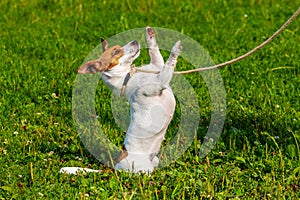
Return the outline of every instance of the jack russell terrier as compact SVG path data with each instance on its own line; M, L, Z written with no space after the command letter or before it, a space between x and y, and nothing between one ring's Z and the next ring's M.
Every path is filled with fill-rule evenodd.
M150 173L158 166L159 160L157 156L169 124L172 119L176 103L172 90L169 85L182 47L180 40L172 47L171 54L165 64L156 42L154 29L146 26L146 37L151 63L138 68L132 68L132 63L140 55L140 44L136 41L132 41L122 47L117 45L109 48L106 40L102 39L102 44L103 52L99 59L90 61L84 64L79 68L78 73L82 74L95 73L100 72L104 83L112 90L115 95L126 97L130 104L130 123L123 146L123 153L118 160L115 169L121 169L130 172L143 172ZM61 173L76 174L80 171L87 172L99 172L97 170L75 167L65 167L60 170ZM159 73L147 73L147 71L159 71Z

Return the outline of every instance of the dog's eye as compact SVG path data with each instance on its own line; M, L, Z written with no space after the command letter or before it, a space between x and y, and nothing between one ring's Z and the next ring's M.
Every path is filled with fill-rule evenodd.
M118 50L115 50L113 54L116 55L118 55L120 52L120 50L116 49Z

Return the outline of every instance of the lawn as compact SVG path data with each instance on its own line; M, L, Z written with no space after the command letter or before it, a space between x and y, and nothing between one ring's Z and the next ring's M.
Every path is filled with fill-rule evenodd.
M299 6L296 1L284 0L265 0L233 1L218 0L206 1L152 0L135 2L131 1L35 0L1 0L0 5L0 51L1 61L0 86L1 90L0 111L0 199L235 199L300 199L300 86L300 50L299 17L270 44L248 58L218 70L223 80L226 93L226 119L221 135L213 149L204 157L199 156L199 150L210 122L211 114L211 100L204 82L199 73L184 76L196 93L199 104L199 126L192 144L181 157L166 167L156 170L151 176L143 175L136 175L110 169L95 159L85 147L77 133L72 114L72 104L73 90L78 68L89 54L100 42L100 37L107 38L130 29L142 28L148 25L174 30L186 35L198 42L209 54L215 63L221 63L245 53L268 38L288 19ZM96 93L96 110L101 127L113 143L120 146L124 137L122 128L115 123L111 105L111 92L100 80ZM100 173L74 176L59 173L59 169L66 166L78 166L99 169ZM175 116L169 128L168 134L178 130L181 109L177 109ZM186 60L179 59L177 70L183 70L192 68ZM145 62L149 59L144 52L138 62Z

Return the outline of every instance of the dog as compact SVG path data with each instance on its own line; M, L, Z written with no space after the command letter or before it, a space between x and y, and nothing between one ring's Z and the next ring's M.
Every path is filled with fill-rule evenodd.
M118 96L123 96L129 101L130 107L130 124L127 131L123 147L123 153L118 160L115 169L136 173L140 172L151 173L158 166L159 160L157 156L166 132L175 110L176 103L174 95L169 84L172 78L177 59L182 49L181 41L176 42L172 49L169 57L165 63L158 47L153 28L146 26L146 39L149 51L150 59L150 63L133 70L132 63L140 54L140 44L136 41L132 41L122 47L118 45L108 48L108 42L102 38L102 44L103 52L98 59L90 61L82 65L78 70L78 74L94 74L100 72L104 83ZM86 168L70 167L65 167L60 170L61 173L75 174L80 171L91 172L98 172L95 170ZM147 71L159 71L159 73L150 73Z

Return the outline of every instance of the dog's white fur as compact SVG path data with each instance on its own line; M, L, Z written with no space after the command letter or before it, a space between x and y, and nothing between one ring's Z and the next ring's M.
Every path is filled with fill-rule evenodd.
M149 53L151 60L150 64L141 67L141 69L150 70L159 70L159 74L139 72L134 73L130 78L128 82L125 79L131 71L132 62L139 56L140 48L138 42L133 41L122 47L116 46L107 51L107 43L103 40L103 50L109 52L109 55L104 55L97 60L88 62L79 68L78 72L83 74L88 73L95 73L101 70L103 82L112 89L113 93L119 96L124 92L124 95L130 103L130 114L131 119L124 143L126 151L126 156L118 162L114 168L132 172L152 172L158 165L159 160L156 155L159 151L168 126L172 118L175 108L175 99L172 90L169 85L173 75L174 68L181 50L181 42L179 41L173 46L170 56L165 64L161 55L155 38L155 34L153 28L146 27L146 38L149 49ZM94 172L98 170L85 169L74 167L66 167L61 169L61 172L75 174L79 171Z

